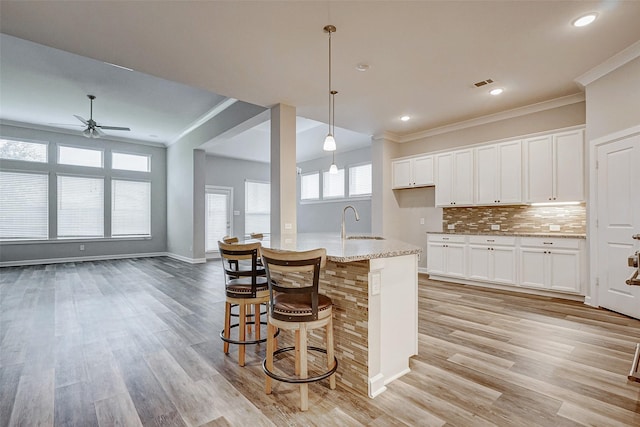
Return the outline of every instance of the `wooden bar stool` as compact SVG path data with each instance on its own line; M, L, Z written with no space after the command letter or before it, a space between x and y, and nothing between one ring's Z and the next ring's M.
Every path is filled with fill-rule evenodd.
M271 394L271 379L289 383L300 384L301 402L301 410L306 411L308 407L308 383L329 378L330 388L335 389L336 385L335 378L338 362L334 354L332 311L332 299L318 293L320 270L326 264L326 250L322 249L300 252L285 252L262 248L262 257L268 279L270 304L268 309L267 352L263 365L263 369L266 375L266 393ZM283 376L274 373L274 356L284 353L290 351L295 351L295 376ZM327 354L327 371L313 377L309 377L307 351L321 352ZM322 327L326 329L326 349L307 345L307 331ZM295 346L278 349L275 335L278 329L295 331ZM304 283L306 274L311 276L310 282Z
M265 270L258 265L258 258L260 254L261 243L238 244L236 243L228 244L219 240L218 244L225 276L225 290L226 294L225 311L225 324L220 336L224 343L224 352L229 353L229 344L239 345L239 358L238 362L240 366L245 366L245 346L265 342L267 338L261 338L261 325L267 325L267 321L261 323L261 314L267 314L260 311L260 305L269 301L269 294ZM252 320L255 327L254 339L247 339L247 329L251 334L251 322L247 323L247 319ZM231 328L239 328L238 341L231 338ZM233 314L231 309L237 305L239 309L239 314ZM238 323L231 324L231 318L238 316Z

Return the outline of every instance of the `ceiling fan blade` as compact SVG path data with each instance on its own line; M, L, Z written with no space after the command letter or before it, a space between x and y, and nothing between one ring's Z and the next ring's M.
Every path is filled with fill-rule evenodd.
M101 137L103 137L107 135L103 132L97 127L94 128L95 133L99 135Z
M104 130L115 130L126 131L130 131L130 128L126 127L122 127L106 126L97 125L95 126Z
M75 117L83 123L83 124L88 125L88 121L81 117L82 116L74 115L74 117Z

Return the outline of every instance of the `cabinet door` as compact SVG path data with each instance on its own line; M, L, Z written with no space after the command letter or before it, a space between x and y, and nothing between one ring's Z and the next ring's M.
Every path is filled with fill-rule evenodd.
M476 148L476 204L483 205L490 205L498 203L498 176L499 172L498 159L498 147L495 145L480 147Z
M511 247L493 247L491 253L491 267L492 272L491 276L493 281L506 284L516 284L516 261L515 248Z
M446 265L446 271L449 276L462 277L466 277L465 268L466 263L465 256L465 245L459 244L447 244L445 249L446 249L445 261Z
M524 141L526 164L526 174L525 178L526 184L526 200L529 202L547 202L553 200L553 140L552 136L546 136L537 138L528 139Z
M408 158L407 160L400 160L392 162L392 175L393 179L392 188L403 188L410 187L412 183L411 170L411 162Z
M472 205L474 201L473 198L473 170L473 150L463 150L454 152L453 180L452 199L454 205Z
M431 242L427 244L427 270L429 274L445 274L445 249L446 249L442 243L431 243Z
M583 130L579 130L555 135L554 138L554 147L555 153L554 166L556 171L555 176L555 189L554 200L559 201L584 201L584 145Z
M470 279L481 280L491 280L489 271L490 259L490 248L486 246L472 245L468 245L468 264L469 268L468 271Z
M432 156L423 157L412 159L413 163L412 168L413 178L413 182L415 186L423 186L434 185L434 160Z
M520 281L521 285L532 287L543 288L547 282L545 271L545 265L546 251L542 249L530 248L521 248L520 253L520 273L521 271Z
M580 258L579 251L569 250L558 250L556 249L547 254L550 275L549 280L550 289L554 290L576 292L580 292Z
M497 185L498 191L497 195L498 203L505 204L509 204L522 203L522 146L521 141L514 141L497 145L498 164L497 169L499 172Z
M436 156L436 173L435 202L436 206L451 206L452 202L451 196L453 185L452 181L453 175L453 153L444 153Z

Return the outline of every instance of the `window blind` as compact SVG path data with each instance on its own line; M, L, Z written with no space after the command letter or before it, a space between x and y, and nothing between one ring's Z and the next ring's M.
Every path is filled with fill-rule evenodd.
M206 251L213 251L218 250L218 241L222 239L227 233L228 228L227 219L229 208L229 197L225 194L207 193L206 196Z
M58 219L58 237L104 237L104 179L73 176L58 176L58 207L57 211Z
M270 233L270 183L266 183L250 181L245 181L245 234L254 233Z
M149 182L122 180L112 179L112 201L111 211L112 231L112 237L133 236L150 236L150 223L151 187Z
M355 196L370 195L372 192L372 164L366 164L349 168L349 196Z
M301 200L315 200L319 199L319 173L317 172L315 173L306 174L301 176Z
M4 240L21 239L48 239L48 174L8 172L2 171L0 175L0 239Z
M344 169L339 169L337 174L331 174L327 171L323 172L323 198L335 198L344 197L344 187L345 183L344 178Z

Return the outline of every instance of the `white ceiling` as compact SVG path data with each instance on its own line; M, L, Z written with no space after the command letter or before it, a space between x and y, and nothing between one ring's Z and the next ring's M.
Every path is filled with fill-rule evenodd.
M581 92L574 79L640 39L640 1L434 1L320 2L230 1L180 2L124 1L120 2L2 1L1 32L86 57L132 68L136 73L84 63L81 57L58 63L46 56L18 58L12 78L22 86L15 88L5 82L5 38L2 44L0 118L21 121L27 112L34 122L75 123L72 114L88 116L87 92L97 95L93 117L100 123L131 127L137 138L169 141L224 99L214 93L267 107L283 102L296 107L298 116L327 122L327 36L322 29L329 22L338 28L333 37L333 80L337 95L336 125L368 136L387 132L402 136ZM571 21L589 10L600 13L595 23L585 28L572 28ZM488 96L488 88L475 88L472 83L489 78L506 91L499 97ZM326 130L319 126L301 133L318 133L320 142ZM370 71L363 73L355 70L358 63L369 63ZM408 123L398 120L404 113L413 117ZM20 75L20 67L32 67ZM254 136L266 133L253 129Z

